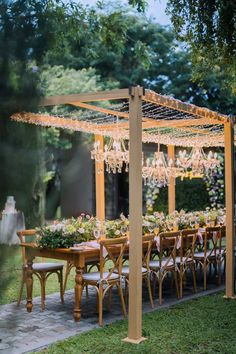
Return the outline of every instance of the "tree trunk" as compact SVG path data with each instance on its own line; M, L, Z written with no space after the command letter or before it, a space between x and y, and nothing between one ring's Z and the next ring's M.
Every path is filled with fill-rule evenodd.
M25 124L12 122L9 118L5 118L1 117L0 124L0 208L2 210L4 206L7 195L14 195L16 202L16 208L24 212L27 227L33 227L41 225L44 221L45 197L45 187L43 181L43 177L45 172L44 149L44 140L42 136L42 128Z

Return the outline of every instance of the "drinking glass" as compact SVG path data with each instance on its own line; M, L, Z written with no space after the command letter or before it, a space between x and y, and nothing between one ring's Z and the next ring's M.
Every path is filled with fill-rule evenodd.
M99 229L94 229L93 234L94 232L94 236L96 239L97 241L100 237L101 233Z
M193 228L195 227L196 222L194 218L191 218L190 221L190 227Z
M124 236L127 234L127 227L123 226L123 228L122 226L120 230L123 237Z
M152 233L154 229L153 224L150 224L148 227L149 232Z

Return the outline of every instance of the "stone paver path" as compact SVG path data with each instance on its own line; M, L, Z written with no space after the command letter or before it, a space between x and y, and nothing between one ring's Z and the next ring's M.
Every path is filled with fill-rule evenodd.
M40 298L34 298L34 307L32 313L27 313L24 301L18 309L15 303L0 306L0 354L17 354L26 353L48 345L49 344L92 329L98 326L98 320L96 312L96 295L93 289L89 289L89 299L87 303L84 295L82 302L82 310L83 312L81 321L77 323L73 320L74 291L70 290L66 292L64 306L60 302L59 293L48 295L46 299L46 309L42 311L40 305ZM122 318L119 298L116 294L116 289L114 289L112 299L112 309L110 313L106 309L106 302L104 305L104 322L107 324ZM164 303L160 308L155 297L155 310L177 303L175 291L171 294L167 291L164 296ZM191 289L186 289L184 297L182 301L205 294L209 294L223 289L223 287L217 287L213 286L206 292L197 291L199 293L192 295ZM143 311L147 312L151 310L146 292L144 292Z

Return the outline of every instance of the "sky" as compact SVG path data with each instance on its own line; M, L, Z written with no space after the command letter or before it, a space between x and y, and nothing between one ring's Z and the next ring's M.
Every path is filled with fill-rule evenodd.
M170 24L170 20L168 16L165 13L165 9L167 1L168 0L147 0L148 4L148 9L147 7L146 15L149 17L153 17L154 20L162 25L168 25ZM80 0L81 3L85 5L95 5L97 0ZM126 4L129 2L124 0L122 1ZM117 0L114 0L114 4L116 1Z

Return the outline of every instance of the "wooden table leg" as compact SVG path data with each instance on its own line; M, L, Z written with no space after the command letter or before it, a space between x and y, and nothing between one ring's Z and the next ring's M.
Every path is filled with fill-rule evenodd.
M26 283L27 297L27 305L26 303L27 312L31 312L33 307L32 298L33 280L33 276L32 278L33 272L32 266L33 262L33 259L31 258L30 257L27 261L26 279Z
M75 321L80 321L81 317L81 302L83 286L83 278L82 276L83 272L83 268L81 267L76 267L75 284L75 302L74 313L74 317Z

